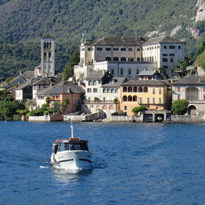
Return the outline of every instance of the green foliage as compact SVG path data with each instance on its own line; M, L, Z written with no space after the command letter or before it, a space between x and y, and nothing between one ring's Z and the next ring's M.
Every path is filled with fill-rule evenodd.
M79 49L76 49L73 53L71 57L70 58L70 62L68 63L64 69L62 77L63 77L63 80L66 80L74 75L74 66L78 64L80 60L80 56Z
M21 103L15 100L14 99L12 95L6 90L2 90L1 92L0 90L0 115L4 118L2 119L7 121L9 120L13 120L13 116L16 114L18 114L17 110L24 110L25 108L24 104Z
M119 98L116 98L112 101L116 104L119 102L118 99Z
M136 115L140 112L147 110L147 108L145 106L141 105L142 106L138 106L132 109L132 112Z
M205 49L205 42L203 41L201 46L199 48L197 52L197 56L199 56Z
M172 106L172 110L174 115L182 115L186 113L187 112L188 104L189 104L187 100L181 99L182 100L177 100L173 102Z

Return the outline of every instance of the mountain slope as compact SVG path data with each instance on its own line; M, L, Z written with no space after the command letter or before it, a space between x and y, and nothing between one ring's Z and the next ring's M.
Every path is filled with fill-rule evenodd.
M0 4L0 39L12 41L20 41L26 46L28 40L33 41L39 46L39 39L45 34L50 34L56 37L57 59L62 58L57 65L57 70L61 72L65 65L69 60L70 55L79 44L82 33L86 33L88 39L92 39L110 35L135 35L158 36L164 34L171 35L174 37L187 42L187 54L195 55L196 49L205 37L205 20L195 23L195 19L199 11L199 7L203 4L203 0L126 0L64 0L3 0ZM39 59L31 63L39 65ZM2 70L1 63L2 59L0 55L0 71ZM24 69L31 69L30 67Z

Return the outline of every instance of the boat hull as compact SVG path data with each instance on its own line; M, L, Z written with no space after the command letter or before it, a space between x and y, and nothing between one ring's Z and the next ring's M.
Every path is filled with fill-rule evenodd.
M91 155L90 152L86 151L78 150L80 151L66 151L60 152L56 154L52 153L50 161L52 166L57 169L76 170L91 169L92 167Z

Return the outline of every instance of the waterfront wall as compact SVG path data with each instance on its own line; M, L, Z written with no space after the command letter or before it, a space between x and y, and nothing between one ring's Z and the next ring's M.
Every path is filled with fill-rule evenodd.
M188 123L192 123L205 122L205 116L203 115L199 116L183 115L172 115L171 118L171 122L177 122Z

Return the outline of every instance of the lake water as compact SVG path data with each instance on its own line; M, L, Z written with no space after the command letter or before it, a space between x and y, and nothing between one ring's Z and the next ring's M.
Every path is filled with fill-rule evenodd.
M51 205L72 204L76 205L87 204L111 205L116 204L196 204L205 204L205 124L156 124L114 123L73 123L74 127L74 135L89 140L89 148L93 155L94 167L91 171L82 172L74 174L56 171L50 167L49 160L53 141L70 135L70 127L69 123L42 123L20 122L0 122L0 204L20 204Z

